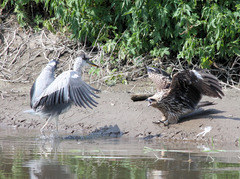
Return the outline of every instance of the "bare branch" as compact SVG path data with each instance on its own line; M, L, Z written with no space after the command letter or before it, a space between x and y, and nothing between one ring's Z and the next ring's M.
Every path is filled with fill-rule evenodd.
M17 30L15 30L13 36L12 40L11 41L3 51L4 52L0 53L0 57L6 52L11 45L15 39L16 34Z

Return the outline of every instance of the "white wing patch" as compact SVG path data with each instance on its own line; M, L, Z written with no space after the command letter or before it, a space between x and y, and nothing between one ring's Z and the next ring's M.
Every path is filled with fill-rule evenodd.
M192 70L196 77L200 79L203 79L201 75L195 70Z
M80 76L77 74L75 74L70 77L72 78L78 78Z

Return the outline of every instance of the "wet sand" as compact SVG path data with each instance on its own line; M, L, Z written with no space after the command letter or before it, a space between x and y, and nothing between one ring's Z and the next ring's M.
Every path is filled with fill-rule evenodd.
M224 89L225 95L222 100L203 97L203 100L213 101L217 105L205 107L205 114L192 117L181 120L180 123L167 126L153 124L152 121L157 121L161 118L161 114L158 110L148 106L147 101L135 102L131 101L131 95L137 93L155 93L155 87L147 77L137 81L130 81L128 85L119 84L112 87L101 87L100 99L96 99L99 104L95 109L83 109L78 107L74 107L69 111L59 117L59 130L60 134L73 135L87 135L95 130L105 126L111 129L119 128L122 133L127 137L148 138L156 138L161 140L196 141L202 141L228 143L232 143L238 147L240 138L240 91L233 89ZM3 32L3 36L7 37L11 36L15 37L12 42L8 39L9 43L13 44L7 48L15 49L8 51L3 44L2 49L6 51L4 58L4 63L8 64L2 73L7 77L2 79L23 82L21 83L9 83L0 81L0 127L23 128L30 130L38 130L42 127L46 120L39 117L24 113L23 111L29 109L29 93L31 85L47 62L44 52L48 53L48 58L56 57L56 53L48 49L53 46L60 49L59 54L66 54L61 59L60 72L65 69L69 69L69 57L74 57L72 50L69 54L66 48L66 44L64 44L65 53L58 47L64 43L71 43L66 39L43 30L42 32L36 33L19 28L17 21L15 16L10 16L11 21L5 24L6 28ZM47 128L48 134L51 133L55 126L55 121L53 121ZM22 52L22 55L18 55L23 44L27 46ZM17 29L16 38L14 34L16 29Z
M131 82L127 85L120 84L109 88L102 88L99 94L100 98L96 99L99 104L95 109L86 109L73 106L67 113L62 114L59 118L59 130L60 134L69 135L87 135L95 130L105 126L109 127L110 129L114 126L119 128L122 133L127 137L148 138L155 138L163 140L191 141L196 142L201 141L223 143L230 143L238 146L240 138L240 91L232 89L224 89L225 96L221 99L217 99L205 97L202 100L214 101L217 105L209 106L204 108L205 112L201 115L194 116L183 119L177 124L172 124L167 127L162 124L158 125L151 122L161 119L161 112L149 106L146 101L134 102L131 99L131 95L137 93L146 93L154 91L154 86L147 78L137 81ZM30 84L24 85L2 83L1 85L2 95L0 102L0 123L1 127L25 128L31 130L40 129L45 122L45 119L22 112L29 109L29 96ZM55 121L52 121L46 129L48 134L53 132L55 125Z

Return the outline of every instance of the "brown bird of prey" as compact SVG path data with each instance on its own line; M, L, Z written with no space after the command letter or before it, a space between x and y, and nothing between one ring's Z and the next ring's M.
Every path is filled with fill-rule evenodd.
M181 117L182 117L193 112L200 107L214 104L209 102L204 103L199 103L203 95L213 97L217 97L221 99L224 94L218 81L216 77L211 74L206 70L185 70L177 73L171 78L169 74L162 70L154 68L147 67L148 74L150 79L156 84L158 92L153 96L148 98L149 105L160 110L163 115L162 119L158 121L164 123L165 125L177 123Z

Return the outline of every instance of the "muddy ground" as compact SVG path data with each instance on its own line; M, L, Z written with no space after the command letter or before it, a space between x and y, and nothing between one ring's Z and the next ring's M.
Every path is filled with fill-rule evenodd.
M200 141L232 143L239 146L240 134L240 91L232 89L224 89L225 96L222 100L205 97L202 100L214 101L217 105L205 107L205 114L194 116L181 120L180 123L171 125L167 127L162 125L157 125L151 122L156 121L161 117L161 113L157 110L148 106L146 101L134 102L131 99L131 95L137 93L145 93L154 91L153 85L147 78L132 82L127 85L120 84L113 87L104 87L99 94L100 98L96 99L99 104L95 109L83 109L75 106L66 113L61 115L59 119L59 133L65 135L87 135L95 130L105 126L112 128L117 126L124 135L124 136L137 137L141 138L154 136L159 139L181 140L194 141ZM23 111L29 109L29 92L31 85L29 84L26 85L1 83L1 90L6 92L1 94L0 105L0 123L1 127L6 126L16 128L29 128L29 130L40 129L46 120L39 117L24 113ZM55 122L54 121L46 128L49 134L54 130ZM210 129L205 135L202 131Z
M113 87L109 87L102 85L101 89L100 98L96 100L99 104L95 109L85 109L74 107L66 113L60 116L59 123L59 130L60 134L69 135L86 135L102 127L106 126L112 130L118 128L126 136L143 138L147 136L150 138L154 136L159 139L198 141L214 141L239 145L240 137L240 91L235 89L224 89L225 95L222 100L218 99L206 98L202 99L216 102L216 105L205 108L206 112L202 115L184 119L177 124L166 126L153 124L152 121L157 121L161 116L161 112L148 106L147 101L137 102L131 101L131 95L137 93L153 93L156 89L147 77L140 80L134 81L130 81L128 85L119 84ZM41 119L37 116L33 116L22 111L29 109L29 93L32 83L50 58L59 58L61 68L56 72L59 73L69 68L69 64L77 53L81 50L79 45L70 41L59 34L53 34L44 30L37 33L33 31L20 28L17 22L15 16L9 16L1 25L0 58L0 127L27 128L30 130L39 130L45 122L45 119ZM47 132L51 133L55 125L54 121L48 127ZM101 70L102 76L106 73L106 67ZM100 54L96 54L95 62L98 62ZM96 82L94 85L100 86ZM208 130L205 135L204 130Z

